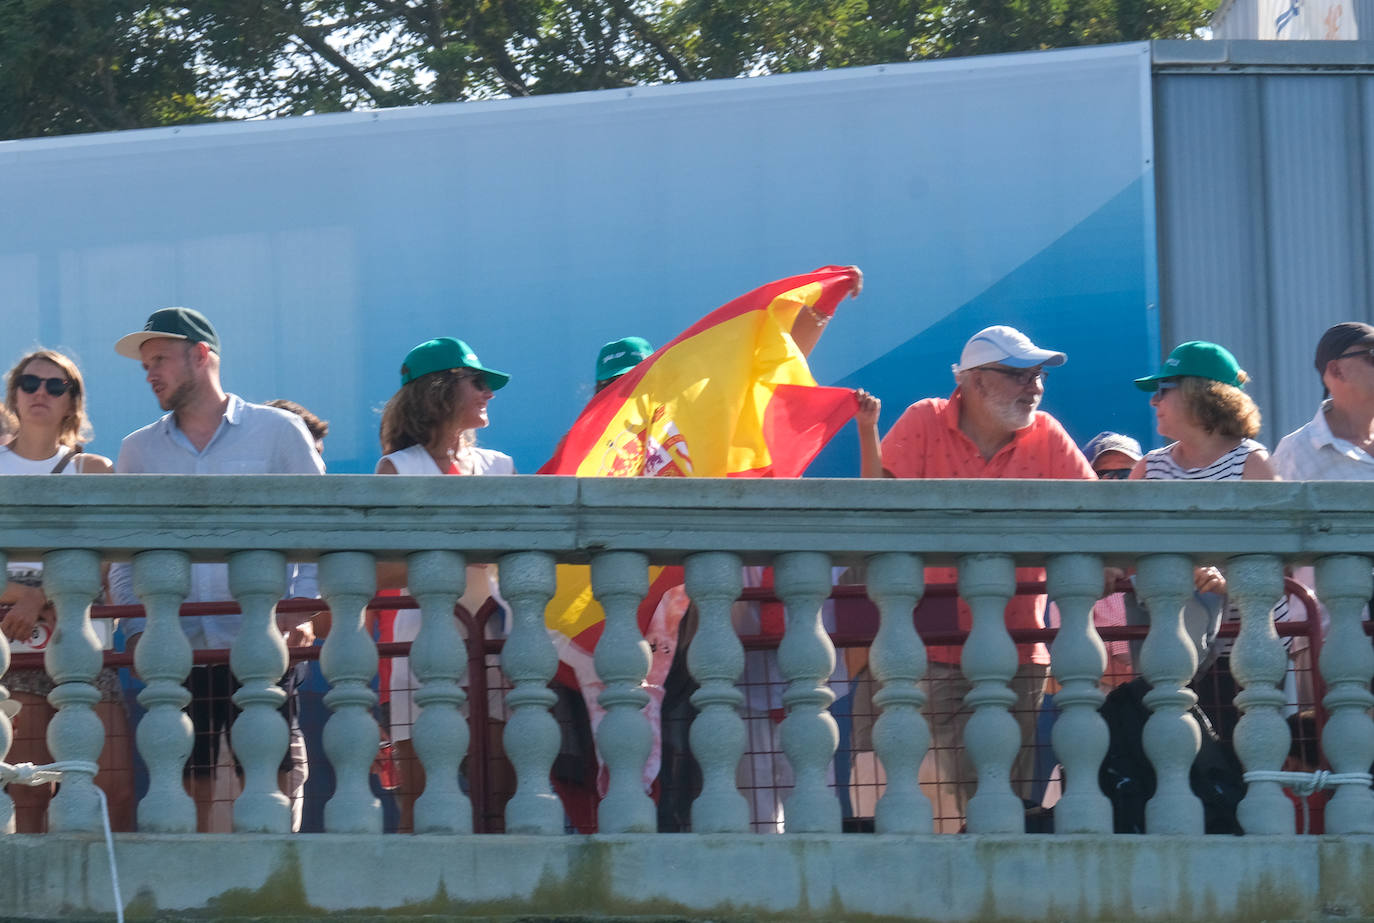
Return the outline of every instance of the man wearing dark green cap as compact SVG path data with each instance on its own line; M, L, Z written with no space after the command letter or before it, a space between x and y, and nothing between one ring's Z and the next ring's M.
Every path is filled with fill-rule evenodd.
M119 473L198 474L323 474L323 463L304 424L294 413L250 402L222 389L220 378L220 340L211 322L200 312L181 306L154 311L141 330L124 336L115 344L116 353L140 361L154 395L166 415L124 438L114 470ZM186 684L193 694L189 711L195 732L187 773L192 779L200 830L207 830L221 735L232 726L237 709L228 698L238 686L226 664L193 667ZM243 617L238 613L181 618L193 649L230 649ZM226 564L193 564L190 602L231 600ZM111 593L117 604L136 604L130 565L116 565L110 572ZM288 596L317 596L314 567L298 566ZM142 619L130 619L124 625L132 647L144 628ZM282 623L283 630L299 626Z
M608 342L600 349L596 362L595 374L596 386L595 393L599 393L651 355L654 349L648 341L640 337L630 336Z

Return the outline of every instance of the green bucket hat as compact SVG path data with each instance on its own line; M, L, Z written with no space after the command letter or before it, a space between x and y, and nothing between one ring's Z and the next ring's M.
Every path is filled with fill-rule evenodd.
M1201 377L1236 387L1243 387L1240 378L1241 369L1232 353L1220 345L1204 341L1189 341L1177 346L1165 361L1160 371L1155 374L1134 380L1136 386L1145 392L1153 392L1158 390L1160 380L1185 376Z
M401 383L404 385L435 372L461 368L472 369L482 373L489 388L494 391L504 387L510 380L509 374L484 367L476 355L464 341L450 337L439 337L417 345L408 352L401 367Z
M596 363L595 379L598 383L616 378L629 371L653 353L653 347L648 341L640 337L631 336L612 341L604 345L599 352Z

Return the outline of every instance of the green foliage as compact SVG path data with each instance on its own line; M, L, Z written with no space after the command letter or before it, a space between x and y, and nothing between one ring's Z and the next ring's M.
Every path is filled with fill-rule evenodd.
M185 0L176 7L132 0L0 0L0 138L187 123L220 118L262 117L629 86L1188 35L1205 25L1216 0L608 0Z

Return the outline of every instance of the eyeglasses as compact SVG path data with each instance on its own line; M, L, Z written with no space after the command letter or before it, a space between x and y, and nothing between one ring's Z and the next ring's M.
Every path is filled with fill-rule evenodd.
M1049 372L1043 368L1017 369L1008 368L996 365L987 365L980 367L986 370L996 372L1024 387L1036 381L1044 382Z
M1342 354L1335 358L1340 359L1356 357L1362 358L1367 362L1374 366L1374 348L1366 348Z
M1162 379L1157 382L1157 391L1162 392L1176 389L1180 386L1180 382L1176 379Z
M1114 469L1100 470L1096 472L1099 479L1106 480L1127 479L1131 472L1131 468Z
M43 386L47 393L54 397L59 397L67 393L69 389L73 388L72 382L68 379L55 377L45 378L30 374L23 374L17 378L17 387L26 394L34 394Z

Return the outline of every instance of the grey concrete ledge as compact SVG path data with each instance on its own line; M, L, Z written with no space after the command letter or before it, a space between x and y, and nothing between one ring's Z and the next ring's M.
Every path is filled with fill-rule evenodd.
M128 919L247 919L307 917L498 919L704 919L738 921L1132 921L1354 920L1374 915L1374 837L1285 837L740 835L671 835L589 837L264 835L119 836L116 849ZM0 837L0 915L7 919L87 918L113 912L104 843L99 837L51 835Z
M1325 554L1374 552L1374 486L1337 482L1247 483L1074 482L1037 480L879 480L583 479L530 476L473 479L354 476L122 476L57 480L43 476L0 478L0 548L17 559L60 548L90 548L116 560L146 549L177 548L209 561L236 550L275 549L303 561L329 551L373 551L394 559L416 550L452 549L490 559L510 551L542 550L568 562L585 562L600 550L639 549L659 563L674 563L698 551L734 551L757 563L780 551L824 551L843 564L888 551L922 553L931 564L952 562L960 554L1000 551L1032 565L1055 553L1091 551L1124 561L1143 553L1174 552L1225 558L1232 554L1273 553L1299 563Z

